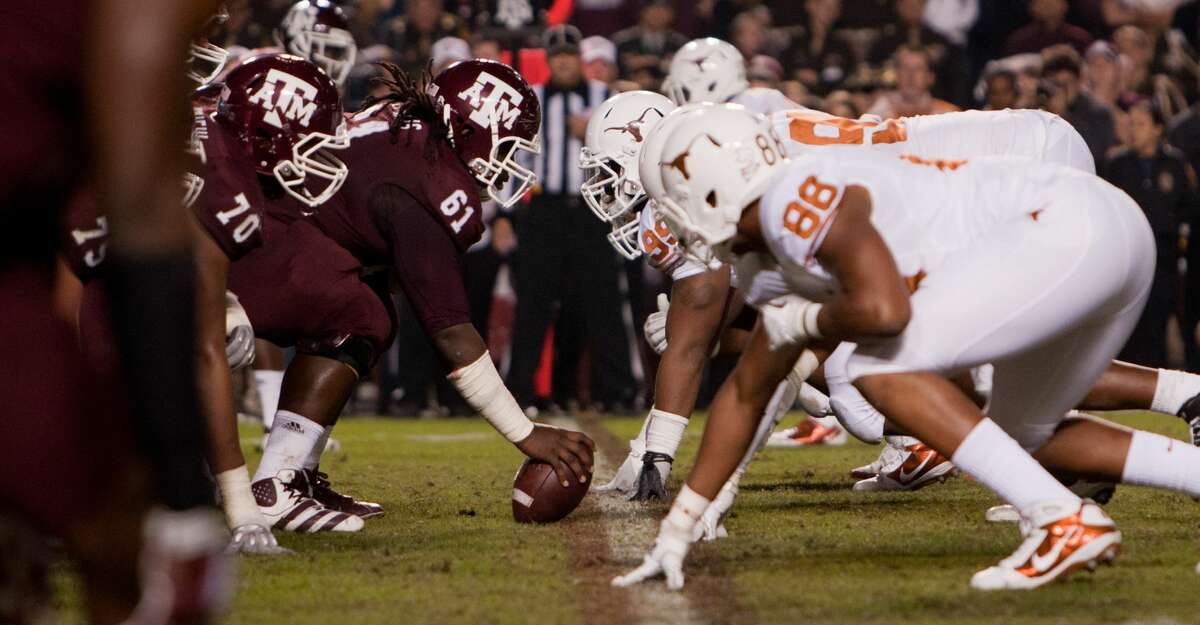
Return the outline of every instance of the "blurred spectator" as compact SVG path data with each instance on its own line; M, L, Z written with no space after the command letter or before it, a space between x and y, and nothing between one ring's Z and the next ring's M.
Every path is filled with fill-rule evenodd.
M956 46L965 47L967 40L967 33L971 30L979 16L980 11L979 0L930 0L925 4L923 19L926 25L943 36Z
M1169 317L1175 312L1177 299L1180 223L1193 220L1199 207L1195 175L1182 152L1164 142L1165 120L1159 108L1152 102L1141 102L1130 110L1131 144L1116 151L1103 169L1104 177L1134 198L1145 213L1155 235L1158 253L1155 276L1149 299L1137 326L1120 355L1120 359L1151 367L1167 367L1166 330Z
M1136 95L1125 90L1125 74L1123 69L1129 67L1129 61L1123 57L1106 41L1096 41L1088 48L1083 69L1082 82L1084 91L1109 110L1113 117L1114 131L1118 142L1123 144L1129 142L1128 115L1124 112L1126 108L1135 101Z
M671 28L674 18L674 11L670 4L663 0L654 0L644 5L640 12L638 24L613 35L612 40L618 50L618 61L622 74L628 76L645 69L654 68L660 73L665 71L674 52L688 41L685 37Z
M862 112L856 107L852 96L849 92L842 90L832 92L825 98L823 111L832 115L849 119L858 119Z
M1048 47L1060 44L1069 44L1080 53L1084 52L1092 40L1092 36L1084 29L1066 22L1068 4L1066 0L1029 0L1029 13L1034 21L1010 34L1005 43L1004 55L1008 55L1040 51Z
M1040 62L1035 65L1028 66L1019 71L1017 79L1018 97L1018 108L1040 108L1042 104L1042 99L1039 92L1042 82L1042 68Z
M1200 172L1200 100L1192 104L1189 108L1177 114L1170 122L1168 133L1169 142L1184 153L1192 167L1195 171ZM1200 275L1200 264L1195 269L1196 273ZM1196 233L1200 236L1200 229Z
M582 40L580 47L584 74L587 79L609 84L616 80L619 76L616 47L611 41L601 36L592 36Z
M534 376L540 362L548 329L555 320L556 311L574 311L583 330L559 325L555 339L567 334L590 342L592 397L610 406L629 403L635 393L628 338L623 320L620 281L621 264L607 241L608 225L595 218L582 202L578 192L583 179L578 160L588 114L608 96L605 84L584 79L577 29L557 26L546 31L545 44L551 80L536 87L542 112L541 151L534 159L533 168L540 182L528 204L513 213L518 243L514 258L517 298L508 385L519 403L528 410L535 407ZM556 360L578 359L578 354L557 353ZM570 381L555 379L555 387Z
M466 41L457 37L445 37L435 42L431 49L431 73L435 76L452 63L472 58L470 48Z
M805 0L804 6L807 20L798 34L794 36L790 47L785 54L794 75L811 93L823 95L838 87L854 69L855 57L849 45L833 32L841 15L842 0Z
M635 10L638 4L637 0L574 0L571 15L570 23L579 29L583 36L588 37L595 35L608 36L622 29L632 26L635 21Z
M987 74L984 79L985 83L984 110L1001 110L1013 108L1019 108L1018 103L1017 74L1011 70L1003 69L998 69Z
M472 58L477 58L491 60L499 62L504 62L504 48L502 42L496 37L487 35L486 33L477 33L471 40L471 54Z
M923 47L927 50L931 63L931 67L938 79L931 89L934 96L954 103L959 106L968 104L969 97L968 72L965 51L960 48L922 22L925 11L925 0L896 0L894 7L896 17L884 26L880 36L870 50L867 60L874 65L879 65L890 59L901 46Z
M1131 91L1149 96L1152 92L1150 81L1150 65L1153 59L1154 51L1152 41L1145 31L1133 25L1119 27L1114 33L1113 40L1118 52L1128 58L1132 65L1126 69L1125 80L1127 88Z
M1116 143L1114 120L1110 111L1081 88L1081 57L1070 45L1052 46L1043 52L1042 75L1047 91L1044 108L1063 117L1079 132L1086 142L1096 163L1103 163L1108 152Z
M765 55L757 55L749 59L747 66L747 77L752 87L763 87L777 89L783 75L783 69L780 63L775 58Z
M433 43L445 37L455 37L464 38L468 35L465 26L456 15L443 11L440 0L408 0L404 15L394 17L382 23L379 29L377 38L378 42L390 47L397 52L396 62L410 72L423 70L432 57Z
M867 112L885 119L906 116L936 114L960 110L954 104L932 97L930 89L936 77L930 67L929 55L923 48L903 46L895 53L893 62L896 79L896 89L885 93L875 102Z

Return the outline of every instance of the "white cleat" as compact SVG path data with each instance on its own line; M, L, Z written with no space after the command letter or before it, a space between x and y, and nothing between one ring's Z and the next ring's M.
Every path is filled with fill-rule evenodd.
M356 532L362 529L364 522L359 516L328 509L310 496L311 488L304 472L297 470L282 470L276 477L259 480L252 484L251 489L261 512L275 528L299 533L338 532Z
M884 471L886 467L893 467L902 463L906 452L906 445L918 443L917 439L909 437L885 437L885 443L878 457L871 463L850 470L850 476L860 480L873 477ZM896 442L903 440L903 444Z
M1083 480L1078 480L1068 488L1082 499L1089 499L1101 505L1107 504L1115 492L1115 484L1104 482L1090 482ZM985 519L992 523L1017 523L1020 519L1020 515L1013 505L1004 504L991 507L985 513Z
M876 476L859 481L853 486L853 490L859 492L904 491L913 491L944 480L954 473L955 467L946 457L921 443L917 443L906 448L899 464L886 464Z
M976 573L971 580L971 587L981 590L1024 590L1033 589L1067 576L1073 571L1084 568L1094 570L1098 564L1110 564L1120 551L1121 535L1110 517L1094 502L1084 500L1081 505L1071 501L1053 501L1034 504L1024 511L1021 526L1024 541L1013 554L996 565Z

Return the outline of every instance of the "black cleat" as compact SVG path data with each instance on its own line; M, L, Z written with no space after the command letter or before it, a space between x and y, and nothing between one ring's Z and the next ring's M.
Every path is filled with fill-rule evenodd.
M1196 446L1200 446L1200 395L1196 395L1186 401L1177 414L1188 426L1192 444Z

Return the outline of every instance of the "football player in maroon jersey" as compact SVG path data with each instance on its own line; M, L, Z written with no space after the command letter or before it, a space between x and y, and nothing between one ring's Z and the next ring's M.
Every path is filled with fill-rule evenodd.
M344 189L307 221L268 215L268 244L235 264L231 280L260 336L285 344L296 344L299 353L285 373L280 404L254 485L255 494L281 491L283 479L316 479L320 451L355 382L393 340L393 312L381 285L370 285L359 276L364 266L387 266L450 371L449 379L471 405L526 455L552 463L560 480L586 480L591 468L594 443L583 434L532 424L506 389L477 331L471 326L458 258L483 232L480 189L510 206L534 184L534 174L515 161L520 152L535 152L540 119L537 98L519 73L500 63L472 59L448 67L427 88L389 65L386 95L373 100L351 120L351 145L343 155L353 174ZM338 506L326 482L326 506ZM344 509L357 509L354 501L346 501Z
M0 217L6 225L0 236L0 354L0 394L5 400L5 416L0 421L0 500L6 509L31 519L41 530L61 536L84 579L84 598L91 623L116 623L128 620L139 597L139 551L146 536L148 576L165 582L144 622L164 622L176 616L202 623L222 596L220 543L205 539L221 527L208 503L212 493L203 474L201 424L196 405L193 348L194 281L189 228L180 211L178 177L184 171L179 146L185 136L186 90L180 68L190 36L214 9L213 0L13 0L0 24L0 53L8 61L0 72L0 132ZM51 309L57 225L67 201L86 180L92 185L112 232L109 284L132 422L106 405L108 387L84 363L70 329ZM151 497L137 468L135 448L155 469ZM141 531L149 498L167 508ZM160 533L165 518L187 546ZM0 620L22 622L30 614L2 615ZM191 585L178 575L186 565Z
M325 73L304 59L287 55L264 55L250 58L229 73L215 101L200 92L194 99L194 125L188 151L193 160L185 177L185 203L190 206L203 234L196 234L199 348L197 366L202 409L208 425L208 462L220 488L228 523L233 532L233 547L249 553L281 553L253 498L238 436L226 342L226 279L231 263L262 243L263 177L310 210L337 191L345 177L345 167L325 150L346 147L344 121L336 88ZM102 306L103 284L88 279L103 269L105 246L104 217L83 206L70 214L66 256L79 277L87 282L79 325L85 347L99 363L113 360ZM294 521L314 528L361 527L361 520L314 505ZM252 346L252 335L239 339L244 346Z

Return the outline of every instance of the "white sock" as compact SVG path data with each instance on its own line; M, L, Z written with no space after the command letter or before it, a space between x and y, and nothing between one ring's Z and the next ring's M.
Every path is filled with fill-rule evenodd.
M1157 487L1185 493L1193 497L1200 497L1200 449L1181 441L1157 434L1141 431L1134 431L1122 474L1122 481L1131 484Z
M798 395L798 399L802 407L809 416L818 418L832 414L832 410L830 406L830 397L805 382L800 388Z
M245 464L220 473L215 476L221 494L222 506L229 528L234 529L241 526L255 524L270 528L270 523L263 518L251 493L249 475Z
M264 428L269 431L272 426L279 402L284 371L270 370L254 370L254 376L260 399L263 416Z
M311 451L303 463L303 469L314 470L318 467L322 453L325 449L332 432L333 426L328 426L323 428L323 432L314 445Z
M1187 400L1200 393L1200 375L1175 370L1159 369L1155 391L1150 410L1171 415L1176 415Z
M985 418L977 424L961 443L951 459L956 466L995 492L1005 501L1022 510L1035 503L1061 500L1078 502L1079 498L1053 477L1012 438L992 420Z
M287 469L300 469L325 430L322 426L298 414L284 410L279 410L276 415L261 462L254 475L254 481L274 477L281 471Z
M652 407L646 423L645 435L646 451L665 454L673 458L681 442L684 430L689 420L681 416L666 412Z

